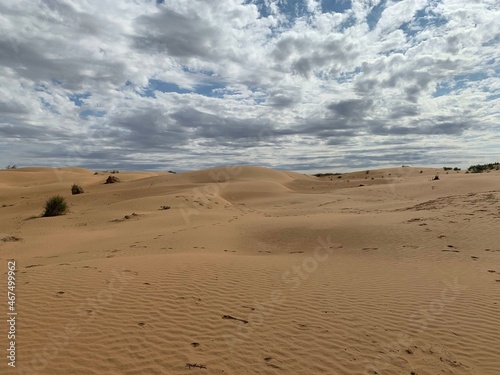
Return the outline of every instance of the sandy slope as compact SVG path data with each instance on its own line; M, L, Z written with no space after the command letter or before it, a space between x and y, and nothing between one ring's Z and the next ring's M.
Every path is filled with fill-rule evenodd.
M1 374L332 374L459 374L498 375L500 367L500 173L478 175L413 168L398 168L319 178L257 167L233 167L177 174L134 172L116 174L123 182L103 185L107 175L77 168L58 170L35 168L0 171L0 240L0 263L4 280L7 258L18 261L17 284L18 327L17 338L17 370L8 369L6 358L0 366ZM67 216L39 218L46 197L61 193L71 205ZM86 194L71 196L70 184L79 182ZM5 324L1 344L8 348ZM170 210L158 210L163 205L171 206ZM440 181L430 180L438 172Z

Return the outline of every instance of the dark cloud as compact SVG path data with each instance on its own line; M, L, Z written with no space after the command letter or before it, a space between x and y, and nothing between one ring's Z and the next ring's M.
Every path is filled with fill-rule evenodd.
M278 109L282 109L289 108L297 104L300 100L300 87L285 87L277 90L273 90L269 92L266 100L264 104Z
M34 139L46 139L50 137L50 132L48 129L41 127L19 124L15 126L13 125L4 125L0 124L0 133L4 139L10 139L14 138L27 139L33 140Z
M252 140L257 144L269 134L274 134L275 132L271 126L267 121L253 118L246 119L242 118L219 116L199 111L192 108L185 108L170 115L177 125L185 129L191 129L190 133L192 139L218 139L222 141Z
M86 46L79 45L82 36L104 39L110 37L112 25L98 16L77 11L70 5L54 1L46 1L42 3L36 15L38 22L33 26L34 34L29 38L21 38L5 34L0 36L0 65L12 69L18 77L22 77L38 83L56 80L69 89L80 89L84 83L96 86L110 82L121 85L126 79L126 67L123 62L104 59L95 59L95 53L98 48L89 51ZM44 21L51 27L46 30L38 30ZM19 14L19 12L10 12L24 18L27 14Z
M361 117L371 108L373 104L373 100L357 99L349 99L351 100L346 100L335 103L331 103L326 107L330 110L337 116L341 118L350 119L357 119Z
M378 135L460 135L470 127L470 123L462 121L458 121L456 122L445 122L437 124L427 125L397 126L375 126L370 128L372 133Z
M328 66L327 74L335 75L341 72L344 65L354 60L359 56L361 52L350 40L344 40L312 39L306 36L300 35L288 35L283 37L277 42L271 55L279 66L285 70L289 62L291 72L309 78L314 71L321 70Z
M407 117L411 117L418 116L420 113L418 106L414 105L404 105L400 106L396 106L392 108L391 113L388 118L395 120Z
M118 145L122 145L136 149L158 150L170 146L186 145L190 139L187 129L171 120L167 113L158 108L148 108L146 109L137 109L123 115L116 115L111 118L111 125L117 130L115 135Z
M188 15L184 15L166 7L160 7L156 14L139 16L136 22L137 28L137 34L133 38L133 47L145 53L167 53L171 56L186 58L198 57L198 58L218 60L222 58L219 54L220 43L222 30L211 24L193 12Z
M12 116L25 115L30 113L30 112L29 108L21 103L12 102L12 101L10 102L0 102L0 115L8 116Z

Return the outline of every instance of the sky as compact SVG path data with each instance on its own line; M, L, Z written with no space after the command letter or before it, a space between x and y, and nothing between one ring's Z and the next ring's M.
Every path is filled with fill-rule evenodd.
M0 2L0 168L8 165L57 167L79 166L91 169L182 171L229 165L254 165L310 173L329 171L334 172L404 165L421 166L459 166L500 161L500 3L496 0L294 0L8 0Z

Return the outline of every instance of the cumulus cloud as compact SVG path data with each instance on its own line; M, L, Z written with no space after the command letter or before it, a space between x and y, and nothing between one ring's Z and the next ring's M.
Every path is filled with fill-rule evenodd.
M432 165L454 160L462 166L498 157L498 134L500 106L500 7L495 0L471 2L465 0L341 1L224 0L209 2L200 0L172 2L145 0L125 1L24 0L0 3L0 160L3 164L100 167L113 166L132 169L196 169L233 162L307 171L360 168L413 163Z

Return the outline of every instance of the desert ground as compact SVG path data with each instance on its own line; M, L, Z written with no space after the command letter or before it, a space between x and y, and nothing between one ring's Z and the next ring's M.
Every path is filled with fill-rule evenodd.
M0 261L3 316L7 314L7 260L16 260L16 368L9 367L5 355L0 366L0 374L66 375L157 374L362 374L426 375L453 374L500 375L500 172L466 174L462 171L411 167L364 171L321 177L247 166L221 168L184 173L124 172L113 174L121 181L104 185L109 173L76 168L24 168L0 171ZM41 217L46 199L59 193L69 204L69 213L57 217ZM8 351L7 322L0 332L4 353ZM71 184L79 184L86 192L72 196Z

